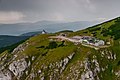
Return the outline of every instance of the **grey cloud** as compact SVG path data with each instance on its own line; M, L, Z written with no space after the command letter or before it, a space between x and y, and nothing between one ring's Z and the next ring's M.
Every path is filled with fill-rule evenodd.
M104 18L109 19L114 17L119 16L120 12L118 8L120 7L119 2L120 4L120 0L1 0L0 3L0 11L7 11L5 12L13 11L17 11L22 13L26 16L23 19L23 21L30 21L47 20L61 20L72 21L91 20L95 20Z

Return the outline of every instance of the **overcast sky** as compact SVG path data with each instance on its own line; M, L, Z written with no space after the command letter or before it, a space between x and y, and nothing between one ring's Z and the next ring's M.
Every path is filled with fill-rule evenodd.
M32 22L44 20L61 21L102 21L110 19L116 17L120 15L120 0L0 0L0 23L10 23L23 22L27 22L31 21Z

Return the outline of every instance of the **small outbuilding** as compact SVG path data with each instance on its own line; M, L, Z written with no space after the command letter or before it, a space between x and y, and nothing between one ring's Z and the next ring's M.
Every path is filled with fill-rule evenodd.
M99 41L95 43L95 46L101 46L105 45L105 42L103 40L99 40Z

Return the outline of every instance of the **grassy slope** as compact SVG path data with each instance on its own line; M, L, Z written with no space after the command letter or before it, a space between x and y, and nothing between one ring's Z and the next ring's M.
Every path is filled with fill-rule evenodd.
M119 39L117 38L119 34L118 35L117 34L117 33L114 32L118 32L119 33L120 29L119 26L120 28L120 18L116 18L114 19L109 21L96 25L92 27L90 27L86 29L75 32L71 34L70 35L70 36L77 35L87 35L96 37L101 39L106 40L113 38L114 39L116 38Z

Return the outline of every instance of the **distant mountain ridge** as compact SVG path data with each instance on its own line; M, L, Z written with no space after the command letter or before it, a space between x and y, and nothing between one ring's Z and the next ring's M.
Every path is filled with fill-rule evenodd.
M14 36L4 35L0 35L0 48L3 47L9 46L16 43L26 39L29 37L27 36Z
M21 41L29 38L30 37L37 35L42 34L43 31L37 31L35 32L30 32L22 34L18 36L6 35L0 35L0 48L9 46L17 43Z
M96 24L96 22L83 21L75 22L64 22L50 21L37 21L39 22L31 23L23 23L9 24L0 24L0 35L19 35L24 33L31 32L39 31L44 29L48 31L49 32L55 32L59 31L67 29L66 30L70 29L68 30L77 30L87 28L89 26Z
M38 31L34 32L30 32L19 35L21 36L32 36L37 35L42 33L42 31Z

